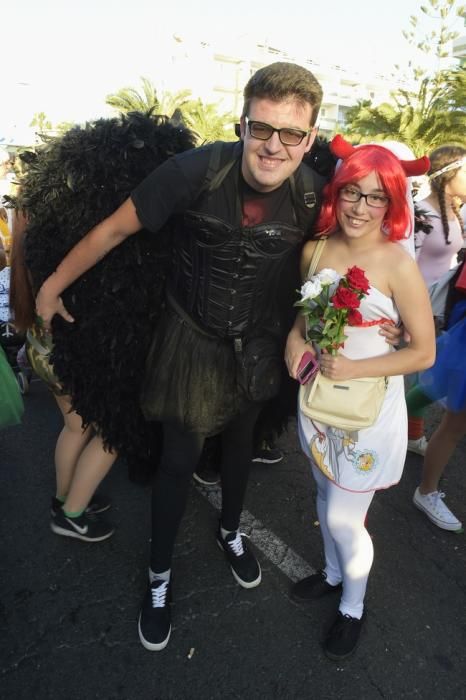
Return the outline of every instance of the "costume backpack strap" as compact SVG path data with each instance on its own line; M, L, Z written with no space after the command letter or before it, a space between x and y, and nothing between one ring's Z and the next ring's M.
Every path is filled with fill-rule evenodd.
M207 170L200 193L208 192L209 194L219 187L241 155L241 144L236 144L232 150L232 157L229 158L227 163L221 166L222 158L222 153L226 148L231 147L231 143L226 143L221 141L217 141L212 146L210 157Z
M316 175L310 167L303 163L297 172L290 176L289 180L293 203L295 223L300 228L308 235L319 211L318 192L319 188L316 182ZM320 190L323 185L323 179L320 185Z
M310 263L306 279L309 279L315 272L322 253L325 245L327 241L327 236L319 239L314 249L312 257Z

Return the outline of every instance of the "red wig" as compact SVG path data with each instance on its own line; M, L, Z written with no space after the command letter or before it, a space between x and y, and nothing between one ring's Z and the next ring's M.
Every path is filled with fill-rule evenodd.
M336 211L340 189L349 184L355 184L370 173L375 172L386 195L391 199L384 220L384 229L387 233L388 240L395 241L409 237L411 224L409 205L407 201L407 180L400 160L385 147L376 145L363 145L354 149L350 155L343 161L330 182L324 190L324 201L317 224L317 231L322 234L330 234L336 230L338 226Z

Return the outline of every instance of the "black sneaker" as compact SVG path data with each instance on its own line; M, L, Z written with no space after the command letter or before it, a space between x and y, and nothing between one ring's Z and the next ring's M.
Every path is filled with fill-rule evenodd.
M195 471L193 474L193 479L198 483L205 486L214 486L220 482L220 477L219 473L213 470L209 469L202 469L204 470Z
M256 463L274 464L279 462L283 460L283 454L271 441L264 440L259 447L254 449L254 455L252 461Z
M324 651L327 657L333 660L340 661L350 656L354 651L358 644L362 627L365 619L365 612L360 620L338 611L337 617L330 629L324 643Z
M291 597L298 602L306 602L320 598L332 593L342 590L342 584L331 585L327 582L327 578L325 572L321 570L314 574L295 583L291 588Z
M95 542L102 541L110 537L114 532L114 528L94 515L90 515L85 512L76 518L68 518L61 507L51 519L50 525L53 532L60 535L74 538L89 542Z
M205 440L202 452L195 470L193 477L197 482L205 486L211 486L220 483L220 477L218 465L221 463L221 441L220 436L214 436Z
M108 510L111 506L111 502L102 495L96 492L91 499L85 511L86 513L91 514L96 514L104 512ZM52 497L51 511L51 515L53 518L62 507L64 504L55 497Z
M170 610L171 596L171 586L170 581L158 579L149 584L143 602L139 618L138 625L139 638L144 647L151 651L158 651L164 649L168 643L171 632L171 614Z
M247 536L239 531L231 532L223 539L219 528L217 535L217 542L219 547L223 550L231 568L234 577L239 584L245 588L252 588L258 586L261 581L261 569L259 564L255 557L248 548L245 540Z

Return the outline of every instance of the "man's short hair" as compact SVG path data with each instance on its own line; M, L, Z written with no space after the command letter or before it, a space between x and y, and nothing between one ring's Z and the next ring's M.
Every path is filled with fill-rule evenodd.
M244 102L242 116L247 116L252 98L263 98L275 101L281 101L291 98L296 100L303 105L308 104L312 107L311 125L315 125L323 95L323 91L321 85L312 73L303 67L296 64L285 62L275 62L256 71L249 80L244 89Z

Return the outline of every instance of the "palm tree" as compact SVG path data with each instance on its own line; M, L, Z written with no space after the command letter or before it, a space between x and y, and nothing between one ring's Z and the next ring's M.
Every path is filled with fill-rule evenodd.
M463 67L455 69L441 69L449 55L449 42L458 36L455 26L460 18L466 18L466 6L457 6L457 0L427 0L426 4L420 7L421 13L440 26L426 35L422 35L424 24L417 15L410 16L410 28L402 33L414 49L427 56L435 57L437 68L431 77L427 77L426 69L415 65L410 60L407 66L415 83L420 86L417 93L402 89L396 90L392 95L392 101L375 107L369 102L361 102L348 111L346 133L355 142L389 139L400 140L409 145L416 155L429 152L445 142L465 143L466 74ZM401 70L399 65L394 65L398 74Z
M38 133L43 133L52 130L52 123L44 112L39 112L34 114L33 118L29 126L32 127L37 127Z
M213 103L204 103L200 99L187 102L180 110L183 123L196 135L199 144L213 142L219 140L231 141L236 139L234 131L234 116L230 113L219 114L217 105Z
M417 156L428 153L445 142L453 142L464 143L466 118L465 106L465 78L461 70L445 72L441 75L437 75L435 82L427 78L422 80L417 94L402 89L393 94L393 104L385 103L375 107L365 101L348 112L349 119L344 132L355 142L391 139L401 141L410 147Z
M144 113L158 113L160 104L155 87L151 81L147 78L141 76L142 86L142 92L138 92L135 88L128 87L122 88L116 93L107 96L105 102L119 112L125 114L130 112L137 111Z
M166 91L162 94L159 107L159 113L166 115L171 118L172 118L176 111L181 110L187 105L188 105L191 97L191 92L188 88L174 93Z
M161 114L171 117L177 109L181 108L188 103L192 91L185 89L173 94L167 91L163 93L160 99L157 94L157 91L153 83L147 78L141 76L142 86L142 91L140 92L134 88L128 87L120 89L117 93L108 95L105 100L107 104L115 109L119 112L125 114L135 111L141 112L145 114Z
M167 116L173 121L183 124L194 132L199 144L221 140L234 140L234 117L231 113L219 114L216 105L212 103L204 104L200 99L194 100L190 99L191 91L187 89L181 90L175 93L164 92L159 100L155 86L148 78L141 77L142 85L142 92L130 87L122 88L117 93L106 96L106 103L121 113L125 114L129 112L137 111L147 114L162 114Z

